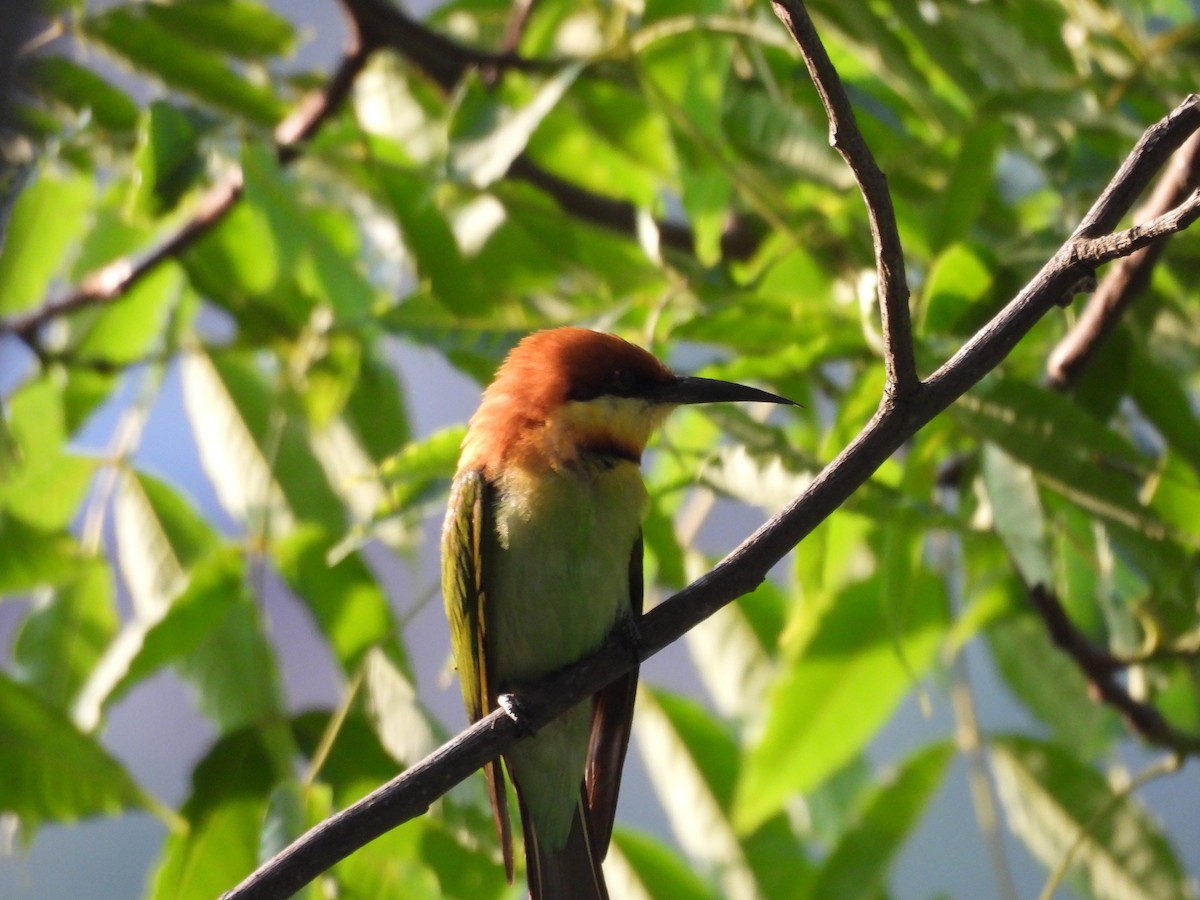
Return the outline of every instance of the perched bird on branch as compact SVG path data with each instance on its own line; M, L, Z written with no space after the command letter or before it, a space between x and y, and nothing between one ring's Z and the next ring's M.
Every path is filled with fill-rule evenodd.
M641 525L649 501L638 464L651 434L677 405L730 401L792 402L778 396L731 382L676 375L651 354L613 335L565 326L536 333L521 341L505 360L470 423L453 486L442 537L444 601L452 632L453 650L469 719L474 723L498 706L501 696L576 661L598 648L616 627L635 635L643 598ZM601 868L611 834L622 767L629 740L637 678L636 668L504 754L520 807L530 894L532 900L595 900L608 897ZM508 878L513 878L512 842L503 773L496 761L485 768Z

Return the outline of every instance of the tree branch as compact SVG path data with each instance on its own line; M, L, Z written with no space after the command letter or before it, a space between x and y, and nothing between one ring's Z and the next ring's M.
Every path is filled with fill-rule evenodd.
M1029 591L1030 600L1042 619L1054 643L1071 658L1084 675L1099 699L1119 712L1132 730L1148 741L1183 754L1200 754L1200 735L1189 734L1173 728L1153 705L1136 700L1116 678L1116 672L1123 670L1123 663L1092 643L1073 624L1054 593L1041 585L1034 585Z
M716 567L640 618L638 652L630 655L627 637L615 636L592 655L519 693L524 726L536 730L686 633L723 606L759 586L770 569L865 482L895 450L992 370L1024 335L1092 271L1095 263L1080 255L1100 233L1100 222L1113 228L1137 197L1133 185L1145 186L1154 173L1189 136L1200 128L1200 99L1193 94L1162 121L1149 128L1083 223L1023 291L924 384L905 395L886 395L865 429L812 481L806 491L754 533ZM524 733L499 709L378 790L307 833L225 895L225 900L287 897L360 846L424 811L432 801L517 742ZM1143 735L1185 740L1146 719ZM1184 744L1199 753L1200 745Z
M920 385L916 367L904 257L887 180L860 132L854 113L839 77L802 2L798 0L772 0L775 13L789 30L801 51L830 123L830 143L842 156L855 177L867 207L876 262L888 394L897 399L914 394Z
M138 254L120 257L91 272L67 293L26 314L0 322L0 334L13 333L37 352L36 333L48 322L87 306L109 303L122 296L161 263L185 251L222 220L241 197L245 178L240 167L233 167L200 197L193 215L158 244ZM303 98L294 110L279 123L275 130L277 156L284 166L294 160L301 144L315 133L344 102L356 78L377 45L359 28L357 20L351 15L347 48L335 72L326 85Z
M1153 270L1166 245L1166 241L1158 241L1119 260L1107 273L1074 325L1055 347L1048 358L1046 375L1048 384L1059 391L1067 391L1075 385L1109 335L1115 330L1126 310L1148 288ZM1164 214L1181 203L1189 191L1200 186L1200 133L1192 136L1174 156L1171 163L1147 201L1134 215L1135 223L1143 224Z

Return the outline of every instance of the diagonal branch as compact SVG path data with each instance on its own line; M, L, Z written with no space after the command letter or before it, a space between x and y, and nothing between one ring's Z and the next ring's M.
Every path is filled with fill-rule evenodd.
M791 33L800 48L829 120L831 145L839 151L854 175L866 204L877 265L877 274L888 394L896 400L910 395L920 387L916 366L904 258L893 206L886 179L862 135L841 81L802 2L798 0L771 0L776 14Z
M1094 262L1080 258L1080 251L1103 234L1094 227L1071 236L1026 288L926 383L907 395L887 397L862 432L785 509L761 527L713 569L639 619L637 650L631 654L627 636L614 636L595 653L520 693L521 726L499 709L456 737L435 753L351 807L318 825L225 895L225 900L287 897L359 847L426 810L435 799L516 743L686 633L725 605L761 584L770 569L857 490L902 444L983 378L1031 328L1093 270ZM1106 209L1103 218L1113 227L1137 197L1130 185L1145 184L1190 135L1200 130L1200 98L1191 95L1162 121L1149 129L1092 209ZM1147 721L1148 739L1177 738ZM1200 753L1200 745L1185 742L1188 752Z
M1059 342L1049 356L1046 375L1048 383L1057 390L1064 391L1074 386L1107 338L1118 325L1127 309L1148 288L1153 270L1166 245L1166 241L1159 241L1120 260L1109 270L1072 328ZM1134 215L1135 224L1143 224L1164 214L1182 202L1188 191L1200 186L1200 135L1193 135L1175 155L1147 201Z

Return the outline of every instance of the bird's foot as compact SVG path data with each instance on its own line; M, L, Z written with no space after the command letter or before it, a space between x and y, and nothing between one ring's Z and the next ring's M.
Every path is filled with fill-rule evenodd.
M529 724L529 720L517 695L510 693L503 693L497 696L497 704L514 723L520 735L525 738L532 737L535 733L535 729Z

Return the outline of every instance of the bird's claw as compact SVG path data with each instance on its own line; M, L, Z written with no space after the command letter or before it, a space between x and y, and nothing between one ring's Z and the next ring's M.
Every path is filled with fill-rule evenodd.
M523 709L520 701L516 695L511 693L504 693L497 696L497 704L514 723L522 737L532 737L536 731L530 726L528 718Z

